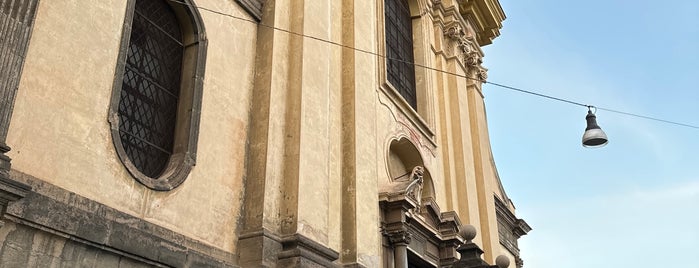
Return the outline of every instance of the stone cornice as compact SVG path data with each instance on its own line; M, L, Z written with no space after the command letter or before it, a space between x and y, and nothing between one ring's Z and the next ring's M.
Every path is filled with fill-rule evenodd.
M532 229L524 220L517 218L514 214L496 194L494 197L495 200L496 214L498 225L499 242L515 257L517 264L522 262L519 256L519 250L517 240L522 236L527 234Z
M7 184L3 182L1 192L6 191L7 186L14 188L12 198L25 197L9 204L3 219L56 235L78 243L108 251L156 267L187 267L188 263L192 267L236 267L237 256L232 253L212 246L206 243L160 226L63 189L39 179L17 171L12 171L11 176L12 181Z
M467 20L473 23L474 29L477 34L476 38L480 46L484 46L492 43L492 40L499 36L503 21L505 20L506 16L498 0L458 0L461 15Z
M522 219L519 219L510 211L502 200L495 195L495 202L497 215L500 220L507 224L508 227L512 228L513 233L516 235L516 238L520 238L522 236L526 234L533 229Z

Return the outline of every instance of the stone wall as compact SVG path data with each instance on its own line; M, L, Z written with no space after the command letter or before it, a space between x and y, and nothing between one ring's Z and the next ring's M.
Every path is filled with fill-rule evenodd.
M136 181L127 171L117 155L110 131L108 112L126 10L127 1L86 1L50 0L40 2L15 103L7 142L13 149L8 154L13 160L13 169L34 177L148 222L167 228L229 252L235 252L237 240L236 228L244 191L242 186L245 172L247 129L254 64L257 25L253 22L242 21L200 10L207 32L208 46L199 135L197 162L190 175L181 186L171 191L153 191ZM234 1L198 0L196 4L245 18L252 17Z
M12 179L30 186L32 190L27 196L9 205L3 218L4 224L0 230L0 267L52 267L56 265L60 267L94 267L87 264L95 262L100 267L140 267L145 266L168 267L232 267L237 261L236 256L180 234L122 212L60 188L28 175L13 171L11 175Z
M378 187L394 180L389 162L402 158L418 159L429 179L429 201L481 230L474 241L486 250L486 260L492 263L499 250L493 193L500 190L490 150L481 83L487 78L480 48L496 36L504 15L494 0L463 1L410 0L417 81L417 110L410 107L385 78L383 1L325 1L197 0L208 42L196 165L182 185L170 191L154 191L137 182L125 169L115 151L107 116L128 1L91 1L49 0L40 2L6 141L14 148L7 154L13 158L12 179L32 186L28 196L9 205L1 244L6 263L62 263L76 259L160 266L294 266L327 267L338 266L377 267L384 263ZM403 156L389 149L394 141L405 141L415 148Z

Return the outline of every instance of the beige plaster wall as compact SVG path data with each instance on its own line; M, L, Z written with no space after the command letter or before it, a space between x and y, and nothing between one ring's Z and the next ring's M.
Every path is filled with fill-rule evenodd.
M499 252L499 247L493 193L500 191L495 167L492 162L485 110L479 83L459 76L475 77L478 67L468 65L457 56L458 52L453 50L455 46L443 31L449 24L460 19L452 17L458 12L457 1L442 1L443 9L439 12L413 20L413 31L415 46L416 62L427 67L446 71L447 73L431 70L425 74L425 69L417 65L418 81L418 97L429 98L429 101L418 101L418 114L422 121L429 122L428 126L435 135L436 148L431 149L427 146L423 146L429 137L420 132L414 120L406 120L410 112L400 108L399 102L390 100L390 94L379 94L379 102L383 107L379 108L377 116L378 122L377 139L385 144L387 138L406 136L418 147L435 184L438 205L445 211L450 210L456 211L463 223L475 225L479 233L474 241L486 251L484 258L492 263ZM466 36L478 36L469 21L461 21ZM422 11L432 8L431 4L425 1L411 1L411 8L415 6ZM386 172L380 172L379 185L389 180ZM378 60L380 72L385 72L382 61ZM379 73L380 87L387 87L381 85L383 77ZM424 27L425 23L434 27ZM382 51L380 42L378 51Z
M418 149L426 167L432 175L438 204L444 211L456 211L464 224L473 224L480 232L474 241L486 250L486 259L491 263L499 253L495 210L492 199L494 189L495 173L490 158L490 147L480 84L449 73L455 73L461 76L474 76L473 67L469 67L450 50L455 45L443 33L443 24L437 20L448 19L431 16L424 16L413 21L414 41L419 44L415 46L416 61L421 65L448 72L439 72L417 66L418 79L417 96L430 99L426 101L418 101L418 109L417 113L400 106L400 101L393 100L390 86L385 85L385 77L380 73L386 71L382 60L377 60L379 71L379 81L376 140L379 145L377 149L380 159L378 184L383 184L390 180L388 169L384 164L389 161L388 148L391 140L406 136ZM428 122L427 126L436 136L430 137L420 130L419 121ZM419 10L431 9L431 5L425 1L415 1L414 5ZM455 8L455 1L441 1L446 9ZM462 27L468 36L476 35L471 26ZM378 51L382 51L382 40L377 43ZM429 146L432 137L437 146ZM415 114L420 120L410 120ZM447 13L441 16L452 16Z
M417 113L409 111L387 92L382 61L373 55L358 51L347 51L335 45L267 29L256 45L258 25L200 10L207 32L208 46L197 163L188 179L174 191L154 192L144 187L131 177L120 162L113 148L107 116L126 5L125 1L103 1L51 0L41 1L9 132L13 168L89 198L231 252L236 252L238 223L244 190L243 177L250 173L265 184L257 193L265 198L250 215L262 215L258 227L286 233L301 233L367 267L375 267L380 263L381 243L377 186L389 181L388 150L391 139L407 137L415 144L433 180L438 204L443 211L456 210L462 222L473 224L482 232L475 241L485 249L490 262L499 246L492 197L495 173L490 161L490 148L481 95L466 79L443 73L421 70L418 96L422 98ZM280 28L370 51L381 51L382 8L373 1L332 1L300 0L295 2L279 1L268 7L264 22ZM422 41L416 51L420 63L430 67L466 75L471 73L454 56L445 54L442 28L426 15L414 28ZM258 126L266 136L258 140L265 151L255 155L259 171L246 173L246 146L253 87L269 102L266 121ZM247 14L233 1L197 0L200 6L246 18ZM265 53L259 61L271 64L256 67L255 55ZM429 8L428 1L419 0L421 10ZM456 5L456 1L442 1L447 6Z
M241 204L248 114L254 67L256 25L204 11L200 11L208 34L208 53L204 83L197 163L188 179L174 191L156 192L144 187L130 176L116 155L109 129L107 117L127 1L97 1L51 0L40 2L33 33L30 43L9 132L8 142L13 148L10 155L14 169L26 173L83 196L168 228L230 252L236 252L236 227ZM243 17L249 16L232 1L197 0L198 5Z

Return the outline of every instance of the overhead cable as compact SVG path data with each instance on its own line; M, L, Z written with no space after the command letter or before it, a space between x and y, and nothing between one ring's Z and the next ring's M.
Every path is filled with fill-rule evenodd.
M238 20L252 23L258 26L282 32L293 35L310 39L348 49L367 54L388 60L399 62L411 65L433 71L483 83L518 92L578 106L587 107L594 107L598 109L610 112L649 120L671 124L690 128L699 129L699 126L692 125L648 116L631 113L608 108L585 104L571 100L552 96L533 91L489 81L443 70L417 63L396 58L392 58L375 52L346 45L341 43L316 37L269 25L264 24L252 19L245 18L203 7L198 6L194 6L179 0L168 0L182 5L188 6L216 14Z

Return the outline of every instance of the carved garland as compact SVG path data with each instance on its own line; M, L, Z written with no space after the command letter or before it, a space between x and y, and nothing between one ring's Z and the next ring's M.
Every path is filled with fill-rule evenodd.
M465 28L463 19L448 21L447 23L442 22L443 26L443 35L446 46L445 52L449 58L455 56L469 69L469 74L470 76L483 82L487 79L487 69L482 66L482 53L478 44L474 37L467 34ZM433 0L433 8L437 13L437 10L444 9L443 5L440 0ZM433 16L439 21L441 21L442 16Z

